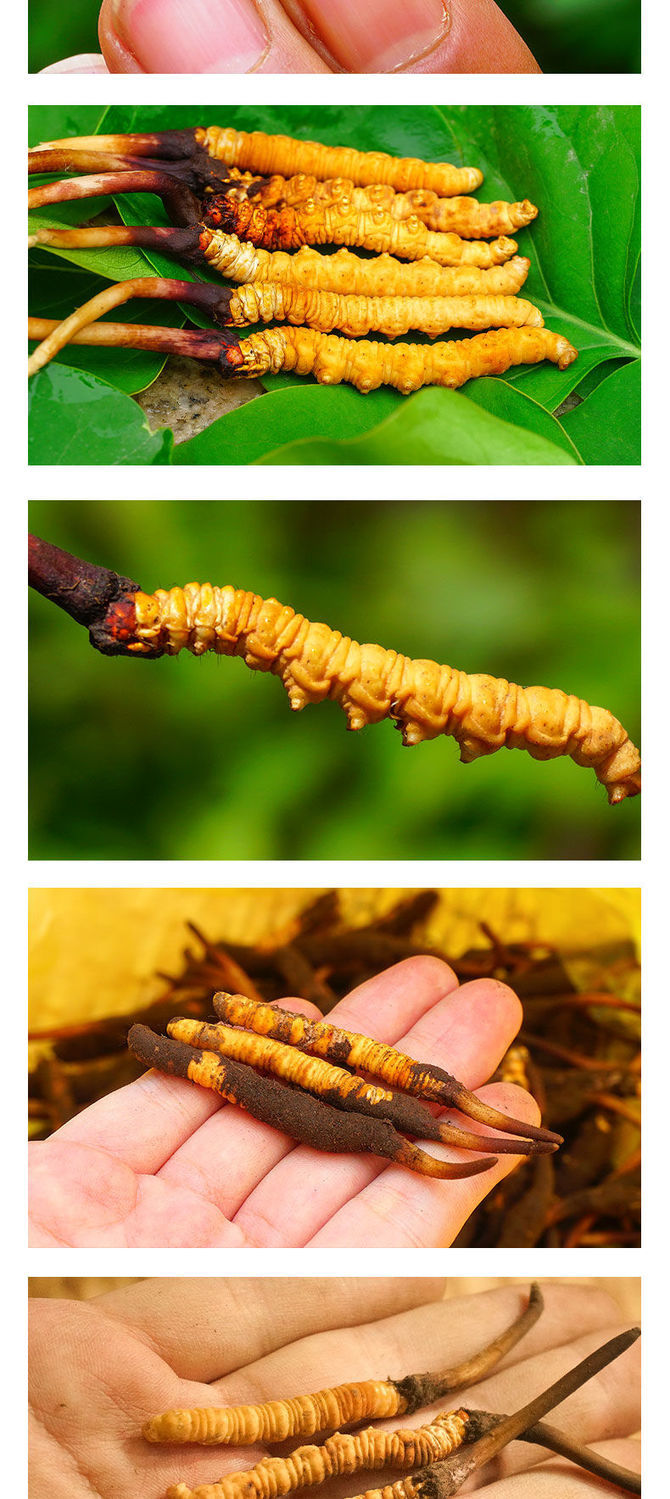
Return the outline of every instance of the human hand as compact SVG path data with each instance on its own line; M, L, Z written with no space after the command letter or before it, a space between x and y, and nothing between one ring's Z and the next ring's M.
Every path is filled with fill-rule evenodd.
M515 73L540 71L533 57L518 33L493 0L404 0L402 6L391 0L279 0L103 0L98 27L103 58L68 59L45 71L108 71L112 73L317 73L332 72L377 73L399 71L427 73Z
M149 1445L140 1434L145 1420L163 1410L282 1398L351 1380L404 1375L419 1369L449 1367L478 1352L518 1316L526 1292L514 1285L443 1301L443 1283L434 1279L165 1279L145 1281L84 1303L44 1299L30 1302L30 1499L161 1499L168 1485L210 1483L267 1455L261 1447L235 1449ZM506 1413L516 1410L622 1329L615 1301L594 1286L544 1284L545 1309L539 1320L486 1379L450 1398L449 1404ZM639 1347L637 1343L562 1404L550 1421L576 1441L593 1447L607 1458L639 1472L639 1450L629 1435L640 1427ZM484 1491L485 1499L582 1499L603 1494L602 1483L535 1446L516 1441L464 1486ZM361 1473L308 1491L323 1499L361 1492L371 1480ZM426 1424L445 1402L417 1413L411 1425ZM398 1426L398 1417L379 1424L388 1431Z
M33 1246L234 1247L289 1246L415 1247L449 1245L477 1205L518 1162L515 1156L501 1156L489 1171L463 1180L438 1181L367 1155L328 1155L294 1143L286 1136L192 1083L151 1072L76 1116L48 1140L30 1145L30 1237ZM333 1023L368 1034L447 1069L491 1105L532 1124L540 1121L537 1105L527 1092L510 1084L481 1085L495 1070L520 1027L523 1011L511 989L490 978L461 984L443 961L427 956L407 959L358 987L330 1012ZM299 999L286 999L286 1007L318 1018L317 1008ZM430 1145L447 1159L468 1160L468 1152Z

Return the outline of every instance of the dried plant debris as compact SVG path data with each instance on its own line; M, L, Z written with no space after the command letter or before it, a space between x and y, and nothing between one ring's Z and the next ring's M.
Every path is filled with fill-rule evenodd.
M227 990L270 1005L290 991L316 1004L325 1014L353 987L406 957L428 953L445 958L462 981L488 975L509 983L522 1000L525 1028L495 1076L526 1086L539 1101L545 1126L566 1139L561 1152L530 1158L504 1179L475 1211L457 1238L457 1245L595 1246L640 1243L640 1062L639 961L632 942L567 954L542 941L509 944L485 926L479 946L457 956L425 937L440 895L424 889L400 900L386 913L358 926L344 919L337 892L330 890L307 902L297 916L257 945L221 941L190 924L192 939L179 975L162 975L165 990L153 1005L130 1014L33 1033L41 1042L40 1059L30 1074L30 1137L43 1139L75 1112L142 1073L142 1065L125 1050L129 1028L134 1022L163 1032L174 1017L210 1024L214 1019L213 994ZM571 1060L548 1053L545 1046L559 1047ZM395 1093L405 1107L420 1101ZM394 1093L384 1082L372 1086Z

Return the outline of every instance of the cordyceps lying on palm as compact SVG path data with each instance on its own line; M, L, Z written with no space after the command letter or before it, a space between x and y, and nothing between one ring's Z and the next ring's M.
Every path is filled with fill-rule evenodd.
M154 193L161 197L175 226L40 228L29 244L86 249L120 245L163 251L211 269L239 285L223 289L209 283L140 276L108 288L61 323L30 318L29 337L41 341L28 362L31 375L46 365L68 342L178 353L214 363L225 377L251 378L284 371L314 376L320 384L350 383L363 393L387 384L407 395L427 384L458 388L474 377L503 374L510 367L550 360L564 370L578 355L566 338L545 328L541 311L517 295L530 267L509 235L531 223L538 211L529 201L484 203L463 195L482 183L480 170L328 147L284 137L214 129L55 140L29 153L30 173L84 172L88 175L51 182L28 193L33 209L112 192ZM179 330L101 322L104 315L136 297L187 303L228 331ZM375 332L390 340L413 331L435 338L459 327L476 332L472 338L432 343L377 343L360 336ZM289 324L243 338L231 330L275 321ZM361 258L346 248L324 255L315 246L360 248L371 258Z
M419 1429L340 1431L340 1427L355 1428L365 1421L412 1414L486 1378L535 1325L544 1310L540 1287L533 1283L526 1303L511 1324L476 1354L459 1364L433 1373L412 1374L396 1379L366 1379L259 1404L169 1411L151 1418L142 1429L146 1440L154 1444L247 1446L259 1442L272 1446L292 1438L331 1432L325 1443L301 1446L285 1457L267 1456L251 1468L232 1472L217 1481L190 1488L182 1482L169 1488L167 1499L277 1499L303 1488L316 1487L335 1477L382 1469L421 1470L389 1487L368 1491L376 1499L439 1499L458 1492L468 1476L479 1469L515 1438L544 1446L626 1492L641 1493L639 1477L543 1423L542 1417L633 1345L640 1333L637 1328L608 1341L512 1417L463 1408L442 1412Z
M554 1151L562 1137L489 1107L443 1069L410 1059L390 1046L235 995L214 995L215 1012L232 1024L211 1024L178 1017L167 1023L168 1037L158 1036L144 1024L131 1027L127 1043L134 1056L149 1066L204 1086L300 1143L331 1153L360 1152L376 1154L425 1176L457 1180L485 1171L495 1164L494 1154L463 1164L436 1158L409 1141L403 1132L421 1140L434 1140L469 1151L525 1155ZM482 1124L507 1132L512 1138L481 1135L435 1118L425 1103L439 1102ZM360 1070L385 1084L364 1081L357 1074Z

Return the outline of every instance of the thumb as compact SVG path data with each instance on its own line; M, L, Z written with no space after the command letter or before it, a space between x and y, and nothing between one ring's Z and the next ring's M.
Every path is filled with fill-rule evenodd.
M103 58L99 55L89 54L83 54L64 59L40 70L44 73L55 74L108 74L108 70Z
M405 70L421 72L539 72L530 50L493 0L402 0L367 0L363 6L359 0L103 0L100 22L100 42L111 72L220 73L272 72L283 73L339 72L366 73Z

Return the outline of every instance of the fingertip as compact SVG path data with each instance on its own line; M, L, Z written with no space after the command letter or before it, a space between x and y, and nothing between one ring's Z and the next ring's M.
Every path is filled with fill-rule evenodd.
M107 74L108 70L103 57L96 54L82 54L63 59L40 70L41 74Z

